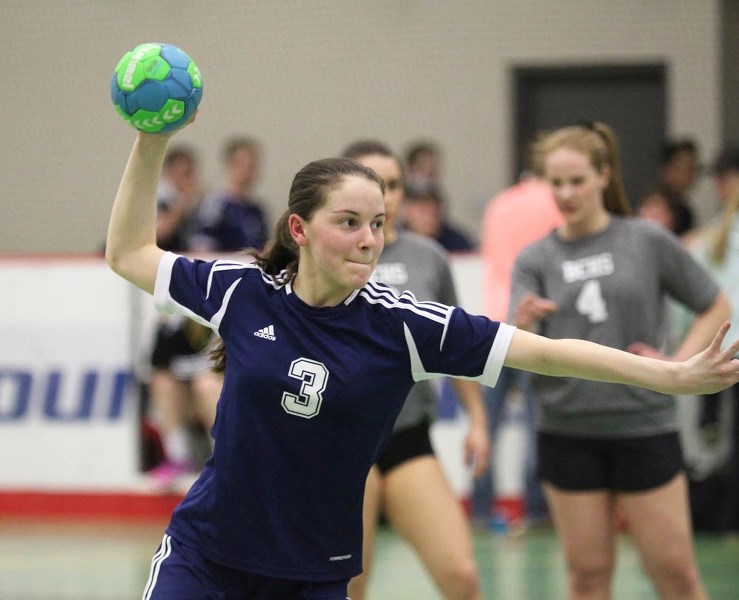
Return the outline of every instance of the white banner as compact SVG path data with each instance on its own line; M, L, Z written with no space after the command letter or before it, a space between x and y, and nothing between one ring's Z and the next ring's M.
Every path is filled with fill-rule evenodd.
M0 442L0 489L117 489L130 487L138 477L138 435L136 398L130 375L131 351L131 285L113 274L102 259L4 259L0 260Z

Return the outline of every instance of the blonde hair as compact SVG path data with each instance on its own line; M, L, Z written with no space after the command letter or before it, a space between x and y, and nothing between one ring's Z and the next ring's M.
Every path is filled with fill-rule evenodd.
M604 167L608 167L610 174L609 182L604 192L604 206L607 211L614 214L628 215L633 212L626 196L623 180L618 142L615 134L611 128L603 123L596 122L560 128L539 138L533 151L534 162L540 170L546 156L555 150L561 148L570 149L588 156L592 165L600 173Z
M709 235L708 248L709 259L716 264L721 264L725 261L728 248L728 244L731 232L735 214L739 213L739 186L735 186L728 197L718 223L712 229Z

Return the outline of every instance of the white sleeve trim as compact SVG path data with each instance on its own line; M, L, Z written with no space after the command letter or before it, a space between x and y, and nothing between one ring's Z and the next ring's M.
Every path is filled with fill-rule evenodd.
M501 322L482 375L476 379L481 383L490 387L494 387L498 380L514 333L517 327Z
M459 379L473 380L490 387L494 387L497 382L505 360L516 327L500 322L498 331L489 354L483 372L478 376L474 377L452 376ZM430 373L425 370L410 330L404 323L404 333L409 352L412 377L416 382L450 375L442 373Z
M174 304L169 293L171 278L171 274L174 264L180 256L171 252L166 252L162 257L159 262L157 275L155 283L154 298L155 307L158 311L172 314L179 311Z

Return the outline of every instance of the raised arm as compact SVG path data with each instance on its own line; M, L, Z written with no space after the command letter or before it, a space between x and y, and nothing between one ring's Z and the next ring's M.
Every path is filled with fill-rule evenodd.
M739 339L722 351L721 346L730 324L726 322L719 329L710 345L703 351L682 362L674 362L640 356L587 341L572 339L551 339L518 329L514 333L504 365L550 376L574 377L591 380L634 385L668 394L699 394L714 393L739 382L739 359L733 357L739 353Z
M153 293L159 261L164 252L156 246L156 193L168 142L169 136L139 132L133 147L122 177L114 203L109 223L106 247L106 260L114 271L144 291Z

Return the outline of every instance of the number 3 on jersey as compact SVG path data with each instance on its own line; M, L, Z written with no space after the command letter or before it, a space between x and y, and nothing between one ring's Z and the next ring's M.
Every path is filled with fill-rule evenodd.
M283 392L281 404L284 410L289 414L305 418L312 418L319 413L323 399L322 393L326 388L329 372L325 365L319 362L304 358L300 358L293 361L290 366L289 376L302 381L299 394L295 394L288 392Z
M607 306L602 294L600 282L597 278L585 281L575 304L576 310L581 314L587 317L592 324L605 322L608 318Z

